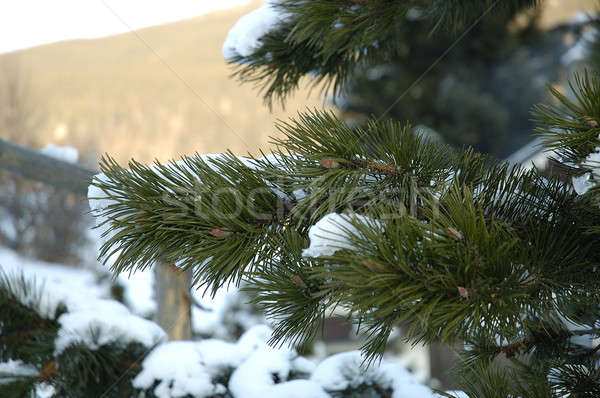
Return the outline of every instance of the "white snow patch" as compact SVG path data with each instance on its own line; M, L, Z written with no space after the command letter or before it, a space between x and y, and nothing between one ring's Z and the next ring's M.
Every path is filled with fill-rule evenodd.
M277 6L276 0L268 0L265 4L240 18L228 33L222 48L222 52L225 58L230 61L239 56L246 57L251 55L262 46L261 38L271 31L281 22L285 19L285 16Z
M348 237L352 235L360 237L360 233L356 227L352 225L352 221L357 220L362 223L372 225L373 228L382 229L381 223L377 220L357 214L344 214L330 213L319 220L315 225L311 226L309 230L310 246L306 249L304 249L302 255L305 257L310 257L329 256L340 250L354 248L349 241Z
M597 185L600 180L600 147L596 147L594 152L590 153L581 164L581 166L587 169L591 169L591 171L579 176L572 178L573 187L577 194L582 195L586 193L590 189Z
M34 397L37 398L52 398L56 396L55 393L55 387L48 383L38 383L36 386Z
M170 342L162 344L152 351L142 364L144 368L133 381L134 387L141 389L150 389L157 380L159 383L153 392L160 398L182 397L189 394L195 397L202 397L223 392L226 387L212 381L223 373L236 369L232 375L229 388L238 392L233 396L246 398L256 396L257 391L265 392L273 383L272 373L277 371L284 381L290 370L295 369L294 365L308 367L306 363L296 364L289 361L296 354L288 350L275 350L267 346L266 341L270 338L271 329L263 325L254 327L242 335L237 343L229 343L221 340L211 339L195 342Z
M309 380L298 379L296 380L292 380L284 383L276 384L267 389L261 396L263 398L328 398L330 397L316 382Z
M292 360L292 369L297 372L305 374L312 374L316 368L316 365L310 360L304 357L299 356Z
M291 367L290 361L292 358L293 353L285 350L276 350L264 345L251 354L248 359L241 364L234 372L231 377L229 384L229 388L235 397L254 398L262 398L267 391L275 384L275 379L282 381L287 380Z
M158 325L134 315L123 305L113 300L107 300L110 295L108 283L100 283L97 274L90 269L70 267L23 258L9 249L0 249L0 264L2 271L9 276L23 274L27 280L33 279L41 289L38 300L36 292L18 292L20 301L27 305L36 305L36 310L44 317L53 318L59 305L63 303L68 311L58 318L61 328L55 341L55 354L59 354L72 343L82 343L93 349L101 345L118 341L125 343L138 342L149 347L165 339L166 335Z
M203 364L202 354L198 348L198 343L186 341L175 341L162 344L153 350L142 362L143 370L133 379L132 384L135 388L146 390L151 388L158 380L159 384L153 390L154 394L159 398L184 397L190 395L197 397L206 397L217 393L217 386L213 384Z
M328 391L341 391L351 388L355 388L361 385L372 385L376 384L384 388L389 388L393 390L392 398L434 398L433 391L421 384L400 363L390 363L383 361L378 365L365 366L364 360L359 351L350 351L331 356L319 364L311 376L311 380L316 382L324 389Z
M92 300L109 297L110 292L107 286L99 285L96 274L89 269L69 267L57 264L39 261L23 257L11 250L4 248L0 248L0 266L3 272L10 276L23 274L29 280L33 279L37 284L42 286L41 299L37 308L41 315L48 318L53 318L58 305L62 302L70 310L76 310L86 303ZM25 305L33 305L35 297L31 292L22 292L20 299Z
M38 376L39 373L36 368L31 365L26 364L19 360L10 360L10 359L6 362L0 362L0 384L6 384L10 383L14 381L19 377L27 377L29 376L34 377Z
M456 398L469 398L469 396L465 393L462 391L454 390L456 391L445 391L449 394ZM434 398L445 398L445 397L441 395L436 393L434 396Z
M238 346L242 353L246 356L252 352L263 346L266 346L268 341L271 337L272 331L270 327L266 325L258 325L253 327L247 331L242 335L238 341Z
M585 194L588 190L594 186L594 184L590 179L590 173L586 173L580 176L574 177L573 176L572 181L573 187L577 194L581 195Z
M55 355L59 355L68 347L73 344L83 344L92 349L96 349L103 345L111 343L120 343L125 344L137 342L145 346L150 347L167 339L166 333L155 323L134 315L123 305L113 300L87 300L85 305L75 311L63 314L58 319L61 326L55 341Z
M229 389L235 397L251 398L278 397L297 397L318 398L327 396L317 384L306 380L295 382L286 382L291 371L301 373L310 374L315 368L314 364L310 361L297 355L295 351L286 347L279 349L268 347L267 342L271 336L272 331L268 326L260 325L252 328L242 335L237 344L238 353L245 358L232 374L229 383Z
M68 146L58 146L51 143L39 150L43 154L65 162L73 163L77 162L79 156L78 151L76 148Z
M379 367L380 376L385 386L393 389L392 398L432 398L435 396L432 390L428 387L418 382L414 375L407 371L405 367L398 362L382 362Z
M202 358L202 362L207 369L207 372L213 377L217 376L227 369L238 367L250 352L248 351L240 350L239 344L226 342L222 340L214 339L208 339L196 343Z
M357 386L366 382L372 382L378 379L378 375L374 368L362 366L363 359L359 351L350 351L331 356L327 358L317 366L310 379L316 382L325 389L331 391L340 391Z

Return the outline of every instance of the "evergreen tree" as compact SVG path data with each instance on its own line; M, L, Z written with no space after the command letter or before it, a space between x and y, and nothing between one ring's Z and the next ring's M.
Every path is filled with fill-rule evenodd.
M472 27L468 35L461 37L447 31L441 31L432 35L430 28L422 22L425 16L413 9L407 13L407 20L400 24L402 40L389 62L358 67L347 87L333 102L340 110L345 122L363 125L371 114L381 119L407 120L429 127L439 134L444 141L457 147L472 146L475 150L503 158L529 142L532 129L530 109L534 104L548 99L544 83L558 80L561 53L566 52L561 32L541 32L538 27L539 12L533 8L492 11ZM520 96L513 95L518 89Z
M412 342L463 342L465 348L456 370L462 388L469 397L600 397L599 329L600 281L598 274L600 224L598 154L600 150L600 78L586 72L573 80L574 102L556 90L551 92L561 105L541 105L535 108L537 130L563 167L559 177L547 177L466 149L459 151L416 135L405 122L371 120L363 127L353 129L331 113L316 111L300 113L296 119L279 123L272 154L242 157L231 154L183 157L179 162L146 166L132 160L125 169L107 156L101 163L102 173L93 182L90 204L104 231L103 259L113 258L113 272L131 272L165 259L185 269L193 269L195 284L213 293L226 284L245 282L274 325L271 343L299 345L313 338L326 312L333 307L343 307L364 333L363 355L368 364L381 358L394 325L405 324ZM231 61L239 64L238 77L264 86L266 100L284 99L307 73L330 85L335 95L351 80L357 64L374 65L393 58L400 46L406 13L417 7L432 30L432 40L445 29L458 36L487 14L536 5L534 0L491 1L285 0L270 2L237 23L225 44L224 52ZM499 358L507 358L511 366L497 365Z

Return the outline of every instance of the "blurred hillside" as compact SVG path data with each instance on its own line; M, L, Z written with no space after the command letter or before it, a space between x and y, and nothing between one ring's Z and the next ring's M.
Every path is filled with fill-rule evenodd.
M216 12L191 19L100 39L67 41L0 55L0 96L6 92L6 81L19 78L19 124L28 128L9 131L0 119L0 136L26 144L41 147L49 143L77 146L83 158L94 166L97 154L108 152L122 162L132 157L148 163L157 157L161 162L184 154L219 152L229 148L236 153L256 152L259 147L266 147L269 136L275 133L273 125L277 119L284 119L307 107L321 107L323 103L319 90L314 90L309 98L307 89L301 90L288 101L286 111L277 105L271 113L263 104L258 91L251 85L241 85L229 76L233 69L226 64L221 53L221 47L227 32L240 16L257 7L262 2L258 0L248 6ZM545 0L542 25L547 27L566 21L578 10L593 11L597 0Z
M184 154L221 152L228 148L241 155L267 145L268 136L275 134L273 123L308 107L323 106L317 89L309 99L307 90L303 90L288 103L285 110L276 106L271 114L264 105L256 89L250 85L241 85L229 76L233 69L226 64L220 50L227 32L240 16L259 6L257 2L246 7L217 12L191 19L100 39L61 42L12 53L0 55L0 66L8 66L4 79L18 78L23 81L29 106L35 108L37 126L15 138L0 130L0 135L28 144L43 146L50 142L78 147L83 156L94 162L96 153L108 152L122 162L132 157L147 162L157 158L163 161ZM163 58L173 70L161 63ZM3 86L0 73L0 93ZM223 117L218 117L211 108Z
M578 12L585 12L592 13L600 7L600 2L597 0L545 0L542 2L543 6L543 10L541 18L541 23L542 27L549 28L558 24L563 23L571 19L574 14Z

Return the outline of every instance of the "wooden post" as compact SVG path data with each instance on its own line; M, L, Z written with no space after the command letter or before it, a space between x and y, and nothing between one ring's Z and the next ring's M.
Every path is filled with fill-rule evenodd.
M430 361L431 377L436 379L440 382L443 389L451 390L457 387L456 381L451 376L448 371L457 360L456 352L458 348L444 343L435 342L430 344L429 348L430 352Z
M191 305L189 297L191 286L192 274L191 269L185 271L171 264L165 263L160 263L155 266L155 284L154 288L157 305L157 311L155 319L158 325L162 327L168 335L170 341L175 340L191 340L192 335L191 316Z

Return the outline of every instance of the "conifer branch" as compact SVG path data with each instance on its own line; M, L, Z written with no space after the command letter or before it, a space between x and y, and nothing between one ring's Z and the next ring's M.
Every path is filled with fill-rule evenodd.
M239 65L233 75L245 82L253 82L262 89L265 102L270 106L275 99L284 103L287 96L297 89L302 78L311 74L313 86L321 86L325 90L331 88L334 97L342 91L353 76L357 68L387 62L396 54L405 39L402 27L408 22L406 14L414 15L435 34L437 30L449 31L457 36L493 7L494 11L507 13L539 5L540 0L512 0L508 1L478 0L461 1L451 0L400 1L386 0L315 0L308 2L300 0L277 0L271 5L281 13L281 21L260 39L261 45L250 54L229 56L227 61Z

